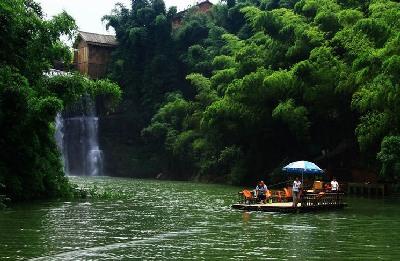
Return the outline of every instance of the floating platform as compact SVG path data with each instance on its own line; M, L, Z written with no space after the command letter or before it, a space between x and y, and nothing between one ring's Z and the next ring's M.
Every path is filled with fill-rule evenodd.
M345 203L335 204L313 205L301 206L300 202L297 207L293 207L291 202L285 202L283 203L278 203L256 204L244 204L240 203L232 205L232 208L247 211L259 211L270 212L293 213L297 213L312 212L324 210L328 210L341 209L347 205Z
M257 211L272 212L293 213L316 212L316 211L329 210L342 209L347 205L344 201L344 193L327 193L321 192L319 193L306 193L301 197L300 201L297 205L297 207L293 207L293 202L280 202L260 204L249 203L244 199L242 202L232 205L232 208L247 211Z

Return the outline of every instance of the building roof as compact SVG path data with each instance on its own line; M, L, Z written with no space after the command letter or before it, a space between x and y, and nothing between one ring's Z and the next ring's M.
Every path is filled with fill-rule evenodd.
M107 35L92 33L80 31L78 31L78 39L80 38L88 43L93 45L108 46L116 46L118 43L114 35Z
M197 2L197 6L202 6L200 5L206 4L213 5L213 3L208 0L201 0Z
M177 13L176 12L176 17L178 18L182 18L186 13L187 12L192 8L195 7L200 7L206 4L212 6L213 6L213 2L212 4L209 0L204 0L202 1L198 1L197 4L189 8L184 10Z

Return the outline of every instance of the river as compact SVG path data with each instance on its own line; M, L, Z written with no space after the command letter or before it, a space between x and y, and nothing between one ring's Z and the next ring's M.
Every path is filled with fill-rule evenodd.
M0 260L147 260L151 259L168 260L176 259L185 260L343 260L398 260L400 256L400 199L375 199L347 198L349 206L343 210L304 214L289 214L246 212L231 209L230 205L236 201L239 188L230 186L177 182L111 178L84 178L72 177L71 181L81 186L97 186L100 190L111 191L116 196L106 200L93 200L73 202L42 202L14 205L0 212Z

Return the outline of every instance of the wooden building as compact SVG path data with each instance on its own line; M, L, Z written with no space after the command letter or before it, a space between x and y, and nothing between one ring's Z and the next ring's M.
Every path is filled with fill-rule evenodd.
M78 35L74 45L75 50L74 55L74 63L76 68L79 72L88 76L91 78L96 79L101 78L105 76L111 59L111 54L114 49L117 45L116 37L112 35L105 35L93 33L78 31Z
M204 1L199 1L197 5L196 6L198 10L198 12L200 12L205 13L209 11L213 5L210 1L206 0Z
M187 13L187 12L191 11L203 13L207 13L212 7L213 5L210 1L206 0L204 1L200 1L194 6L190 8L183 11L177 13L173 19L172 26L174 29L179 27L180 26L181 26L183 18L184 18Z
M75 50L74 55L74 62L76 70L81 73L88 76L93 79L96 79L105 77L111 60L111 55L114 49L117 47L118 43L114 35L107 35L78 31L78 36L73 46ZM204 1L200 1L194 6L186 10L177 13L173 20L172 25L173 29L179 27L182 23L183 19L188 12L196 12L207 13L213 5L210 1L206 0Z

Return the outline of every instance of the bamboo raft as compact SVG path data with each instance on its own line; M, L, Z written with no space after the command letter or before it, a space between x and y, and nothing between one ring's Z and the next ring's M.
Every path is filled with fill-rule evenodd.
M243 201L239 203L232 205L232 208L241 210L250 211L278 212L285 213L297 213L312 212L324 210L328 210L341 209L345 207L347 203L344 203L344 193L305 193L302 197L296 208L294 207L292 202L278 202L262 204L256 204Z

